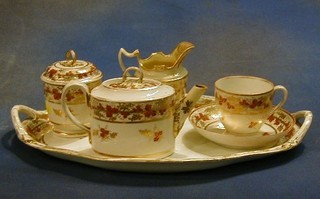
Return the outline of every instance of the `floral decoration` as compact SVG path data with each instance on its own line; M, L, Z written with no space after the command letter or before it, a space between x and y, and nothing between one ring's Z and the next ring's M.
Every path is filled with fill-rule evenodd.
M152 138L153 142L158 142L163 135L163 131L162 130L158 130L142 129L144 130L139 130L140 134L144 136Z
M83 70L60 70L56 67L52 66L47 68L44 74L44 76L54 81L62 81L60 80L67 81L81 79L83 79L89 77L96 76L100 73L94 65L92 65L87 67L84 73ZM85 62L82 64L83 66L88 65L88 62ZM53 64L56 65L57 65L57 63ZM80 63L81 62L77 63L80 64ZM69 68L72 69L72 68L73 67Z
M224 94L226 95L219 94L216 91L215 96L218 105L224 109L224 110L236 113L245 112L257 113L265 111L271 108L272 105L270 97L267 95L262 95L251 97L246 98L230 95Z
M56 85L44 83L44 92L46 100L56 103L60 103L60 102L62 95L62 91L64 87L64 85ZM80 89L72 89L67 93L66 98L67 102L71 103L76 104L84 103L85 99L85 97L83 91ZM88 84L89 90L97 86L101 83L100 79L99 81L92 82Z
M172 113L172 107L170 106L171 102L171 98L149 102L131 103L132 102L125 103L111 102L107 102L99 101L93 98L91 101L91 109L92 107L94 117L100 119L100 120L122 122L131 122L148 121L162 118L168 116Z
M112 140L116 138L118 134L117 132L113 132L109 130L108 130L107 126L104 128L94 129L93 132L93 136L97 136L102 140L100 141L105 141Z

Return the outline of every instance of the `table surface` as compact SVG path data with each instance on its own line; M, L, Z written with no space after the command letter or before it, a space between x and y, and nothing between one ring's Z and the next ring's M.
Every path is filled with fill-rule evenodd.
M319 97L320 29L320 2L315 0L255 1L231 0L227 1L118 1L88 1L84 0L72 1L22 1L2 0L0 4L0 87L1 91L0 104L0 177L1 181L0 198L169 198L319 198L320 172L320 139L319 134L320 128L318 116L320 109ZM51 157L20 142L16 136L10 116L10 109L17 104L23 104L38 110L44 110L44 98L40 76L49 64L63 59L66 51L73 48L81 59L95 63L104 74L104 80L122 75L117 59L118 50L122 47L130 51L139 49L143 57L147 57L153 52L161 51L170 53L180 41L188 41L194 43L196 48L192 50L183 63L189 72L188 89L194 84L201 83L209 86L208 95L213 95L213 84L216 79L229 75L252 75L267 78L277 84L284 85L290 92L285 108L291 112L302 110L311 110L314 115L314 120L303 142L295 149L266 158L209 170L184 173L162 174L146 174L114 171L101 169ZM136 64L135 59L126 59L129 64Z

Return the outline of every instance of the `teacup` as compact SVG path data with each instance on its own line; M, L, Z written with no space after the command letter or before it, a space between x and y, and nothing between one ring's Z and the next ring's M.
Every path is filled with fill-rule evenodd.
M215 82L215 99L218 106L221 121L228 133L239 135L252 135L257 133L268 117L285 104L288 96L288 90L283 86L279 85L275 86L271 81L262 78L250 76L228 76L220 79ZM273 99L276 91L283 91L283 96L279 103L275 107L273 104Z

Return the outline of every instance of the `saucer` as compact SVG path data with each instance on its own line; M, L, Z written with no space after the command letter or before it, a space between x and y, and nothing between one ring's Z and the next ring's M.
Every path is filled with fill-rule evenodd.
M54 157L100 168L112 170L138 172L155 172L159 173L166 172L178 172L195 171L208 169L212 169L220 167L245 161L263 158L275 154L290 150L298 146L303 140L312 122L312 112L306 110L297 112L292 114L296 120L303 120L303 124L296 123L293 128L291 137L284 137L277 142L275 146L254 150L226 148L211 141L200 135L193 127L189 120L186 121L175 141L175 149L173 154L167 157L161 159L157 158L127 158L102 155L93 151L89 143L88 137L78 138L65 138L57 135L52 131L53 125L48 119L48 112L41 110L35 110L29 107L22 105L15 105L12 109L11 114L12 120L17 136L21 142L28 146L36 149ZM198 105L202 105L215 102L211 96L202 96ZM20 118L20 113L24 113L30 118L24 119Z
M295 122L295 118L287 111L283 109L277 110L274 114L269 117L260 130L256 134L247 136L241 135L234 135L227 132L224 127L220 120L218 110L216 104L209 104L197 108L193 110L189 117L189 120L198 133L210 140L218 144L229 148L244 149L254 149L266 147L271 147L278 143L280 139L286 139L290 138L293 134Z

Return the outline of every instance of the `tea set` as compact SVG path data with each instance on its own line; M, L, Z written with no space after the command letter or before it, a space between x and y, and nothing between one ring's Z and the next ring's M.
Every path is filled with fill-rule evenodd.
M102 81L103 74L94 64L88 61L78 60L75 51L69 50L66 54L66 60L54 62L41 75L44 87L45 104L49 122L52 123L54 136L70 139L87 137L93 151L104 156L138 158L164 158L174 153L176 138L187 119L197 132L210 141L228 148L253 149L273 146L281 139L292 134L296 121L294 116L282 108L288 97L288 90L283 86L274 84L270 81L259 77L249 76L229 76L218 79L214 85L214 95L209 103L200 104L199 100L207 90L207 86L200 84L193 86L190 91L186 92L188 72L182 64L183 60L194 46L191 42L180 42L170 54L159 52L152 53L148 58L142 58L138 49L130 53L123 48L119 49L118 58L119 64L123 72L123 76ZM138 67L133 66L127 67L124 58L137 58ZM273 99L276 92L282 92L282 98L276 106Z

